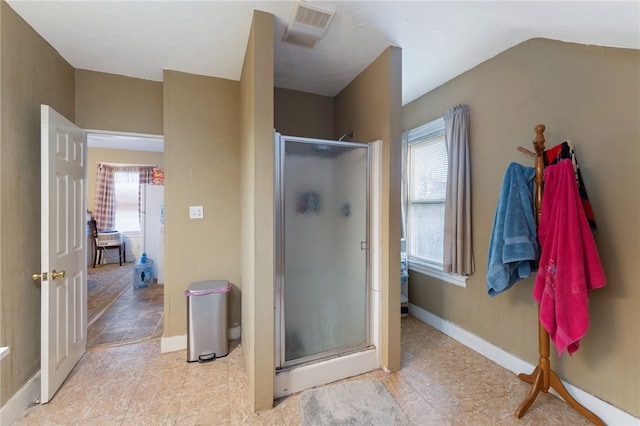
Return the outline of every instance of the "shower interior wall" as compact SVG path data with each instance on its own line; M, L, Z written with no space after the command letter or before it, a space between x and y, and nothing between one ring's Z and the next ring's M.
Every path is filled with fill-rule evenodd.
M334 128L335 118L335 101L333 97L312 94L288 89L274 88L274 122L275 130L283 135L332 140L338 139Z

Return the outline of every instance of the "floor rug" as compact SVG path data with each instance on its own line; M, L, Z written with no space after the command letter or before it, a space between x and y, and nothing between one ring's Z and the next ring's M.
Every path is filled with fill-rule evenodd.
M300 398L300 405L301 423L306 426L337 425L409 425L409 419L386 388L380 381L373 379L346 382L308 390L303 392Z
M89 326L119 298L133 283L133 263L126 263L121 266L117 263L111 264L98 265L94 268L88 265L87 272L87 325Z

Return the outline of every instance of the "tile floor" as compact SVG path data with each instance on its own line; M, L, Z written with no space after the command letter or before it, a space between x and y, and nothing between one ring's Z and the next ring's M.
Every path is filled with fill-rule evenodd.
M229 355L207 364L186 363L186 351L159 354L160 342L156 341L91 350L86 353L51 403L31 407L16 421L15 425L145 425L296 425L300 423L299 403L300 393L276 401L273 409L254 415L251 405L242 346L232 341ZM516 419L513 413L531 387L510 372L412 317L402 318L402 367L398 373L387 374L379 370L350 379L376 378L382 381L415 425L587 425L588 421L563 402L547 394L541 394L523 418Z
M87 266L87 319L89 326L112 305L115 300L120 296L132 285L133 279L133 263L124 264L120 267L118 263L113 264L104 264L94 268Z
M154 284L146 288L135 289L130 285L126 291L95 321L87 329L87 346L90 348L103 346L118 345L152 339L158 339L162 337L164 308L163 309L164 285Z

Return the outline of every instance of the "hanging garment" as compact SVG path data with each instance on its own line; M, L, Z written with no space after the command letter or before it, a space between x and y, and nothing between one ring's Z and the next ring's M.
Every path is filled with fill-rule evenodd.
M533 297L539 304L540 321L545 328L556 347L559 355L566 349L570 355L579 348L579 340L585 335L589 325L588 302L590 290L606 286L606 279L600 261L597 250L581 201L571 160L565 159L545 169L540 223L538 229L538 237L541 248L539 267L533 290Z
M555 164L564 159L570 159L572 163L576 179L581 200L591 231L594 236L597 234L597 228L593 211L582 178L576 155L573 147L570 141L565 141L563 143L544 151L543 159L545 166L551 165Z
M493 297L509 289L518 281L529 276L531 272L537 270L538 247L536 236L536 229L533 211L533 180L535 172L533 167L526 167L516 163L511 163L506 170L495 215L489 249L487 273L487 290L489 295Z

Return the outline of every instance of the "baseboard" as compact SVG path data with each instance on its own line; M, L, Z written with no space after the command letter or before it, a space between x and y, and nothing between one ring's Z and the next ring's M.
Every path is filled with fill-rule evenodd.
M409 304L409 311L413 316L461 343L516 374L523 373L531 374L535 366L477 336L455 324L445 320L413 304ZM615 425L640 425L640 419L562 380L565 387L574 399L601 418L606 424ZM560 397L552 389L551 394Z
M187 334L183 335L166 337L164 335L161 339L161 353L174 352L187 349Z
M166 337L164 335L161 339L161 353L174 352L187 349L187 334L183 335ZM228 340L236 340L240 339L241 335L241 328L238 323L234 323L232 326L227 329Z
M23 412L35 402L39 400L41 388L40 371L38 371L24 386L5 403L0 410L0 425L11 425L17 418L21 416Z

